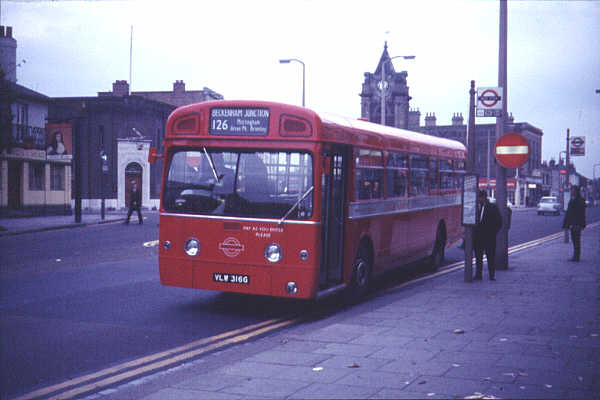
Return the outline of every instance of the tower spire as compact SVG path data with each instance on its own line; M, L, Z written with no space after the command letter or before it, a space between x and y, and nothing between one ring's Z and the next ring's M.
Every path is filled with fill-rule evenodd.
M380 76L381 74L382 63L390 60L390 57L388 52L387 39L384 43L384 49L377 67L375 71L375 76ZM389 62L386 66L386 71L388 71L393 72L393 64L392 66Z

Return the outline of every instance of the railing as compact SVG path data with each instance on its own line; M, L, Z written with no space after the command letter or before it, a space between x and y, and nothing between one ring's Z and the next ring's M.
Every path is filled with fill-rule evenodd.
M41 127L27 126L29 125L12 124L12 141L13 145L18 144L26 146L31 148L38 149L42 150L46 148L46 135L45 128Z

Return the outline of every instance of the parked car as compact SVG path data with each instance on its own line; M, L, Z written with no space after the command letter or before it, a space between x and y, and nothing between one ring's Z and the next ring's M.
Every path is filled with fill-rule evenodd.
M559 215L560 213L561 206L559 202L557 197L553 196L546 196L541 198L537 208L537 214L542 215L547 213L551 213L555 215Z

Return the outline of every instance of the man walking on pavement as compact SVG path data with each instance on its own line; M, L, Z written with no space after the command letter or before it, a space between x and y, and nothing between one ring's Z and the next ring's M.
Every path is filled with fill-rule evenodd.
M474 280L481 280L483 269L483 255L485 251L487 259L489 278L491 280L495 280L495 264L496 242L496 236L502 226L502 218L497 205L490 202L487 198L487 194L485 190L480 190L478 195L477 216L477 223L473 230L473 241L476 258L476 272Z
M578 186L573 186L572 189L573 196L569 202L563 223L563 229L571 229L571 235L574 251L573 258L568 260L571 261L580 262L581 246L581 231L586 227L586 207L585 202L580 193L580 190Z
M139 224L143 224L143 221L141 211L141 192L138 190L136 181L131 181L132 187L130 194L130 199L129 208L125 224L129 224L130 217L133 211L136 210L138 215Z

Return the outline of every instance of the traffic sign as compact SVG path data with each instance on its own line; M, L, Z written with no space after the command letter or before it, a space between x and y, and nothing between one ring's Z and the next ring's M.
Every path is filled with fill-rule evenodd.
M570 143L570 155L573 156L585 156L585 138L584 136L581 136L577 137L572 137Z
M495 156L498 162L505 168L517 168L523 165L527 160L530 153L529 145L526 139L522 135L515 133L509 133L504 135L496 142L495 149Z
M502 116L503 102L503 87L483 87L477 89L477 94L476 117L498 117Z

